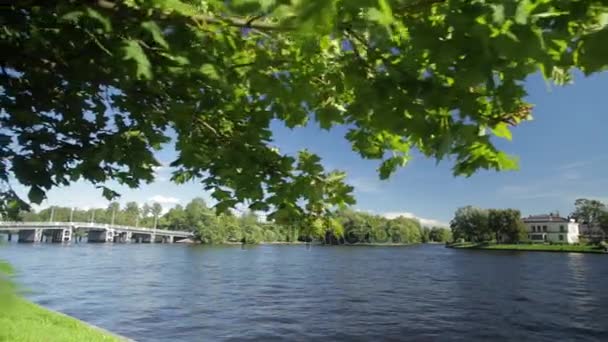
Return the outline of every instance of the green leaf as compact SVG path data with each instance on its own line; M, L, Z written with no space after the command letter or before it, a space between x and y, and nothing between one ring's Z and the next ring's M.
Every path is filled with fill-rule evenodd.
M578 66L587 74L606 69L608 66L608 44L608 28L604 28L604 29L586 36L582 39L579 46L577 62Z
M61 16L61 20L67 21L78 22L78 21L84 14L84 12L79 10L75 11L69 12Z
M380 179L385 180L389 178L396 170L399 167L405 166L407 164L408 160L406 156L396 156L385 160L380 166L378 170L379 171Z
M151 79L152 77L151 65L149 60L140 44L136 40L130 39L123 40L124 60L132 60L136 65L136 74L137 78L144 79Z
M326 35L320 38L320 48L324 51L325 51L329 50L332 44L332 41L330 36Z
M501 25L504 23L505 19L505 9L503 4L494 4L496 5L491 5L491 6L493 10L493 21L497 24Z
M497 155L498 164L500 169L503 170L517 170L519 166L518 165L518 159L503 152L498 152Z
M250 210L259 211L265 211L269 210L270 207L265 203L261 201L257 201L257 202L252 203L249 207Z
M201 73L202 73L208 77L213 80L219 80L220 78L219 74L215 66L211 64L203 64L200 69Z
M36 186L32 186L29 191L28 196L29 200L34 203L39 204L46 198L45 193L40 187Z
M120 194L113 190L105 186L99 186L97 187L102 189L102 196L108 200L112 200L117 198L120 197Z
M238 202L237 200L226 200L224 201L219 202L213 207L215 208L217 213L222 213L227 212L227 210L234 207Z
M160 28L156 22L154 21L146 21L141 24L142 28L143 28L150 33L154 41L161 46L166 49L168 49L169 45L164 36Z
M507 124L502 122L498 124L491 131L498 137L504 138L508 140L512 140L512 135L509 129Z
M87 8L86 12L89 17L98 21L103 26L104 30L104 31L108 32L112 31L112 26L110 20L105 16L101 14L97 11L91 8Z
M390 25L395 22L392 11L391 7L386 0L378 0L378 8L370 8L367 12L367 16L368 20L377 22L379 24L385 27L389 30L391 34Z
M276 0L231 0L231 5L238 9L242 13L250 13L262 10L263 11L267 11L271 7L275 5Z
M519 0L518 3L515 15L515 22L519 24L523 25L527 24L528 20L529 17L532 11L535 7L535 4L530 0Z

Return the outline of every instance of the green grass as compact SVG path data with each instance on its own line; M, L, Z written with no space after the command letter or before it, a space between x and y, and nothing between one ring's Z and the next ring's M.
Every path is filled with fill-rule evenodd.
M34 342L43 341L47 342L82 341L123 341L120 337L116 336L97 328L88 325L71 317L45 309L37 305L20 298L13 297L0 300L0 341L13 341L17 342L28 341Z
M565 252L590 253L604 253L603 249L594 245L573 245L561 244L563 245L555 244L551 245L547 244L501 244L475 243L466 242L464 243L458 243L447 245L451 248L464 249L504 250L527 251Z

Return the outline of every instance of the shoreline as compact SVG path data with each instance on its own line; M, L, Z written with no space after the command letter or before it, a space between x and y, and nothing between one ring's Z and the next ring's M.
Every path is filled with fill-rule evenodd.
M25 341L121 341L134 342L134 340L81 320L77 318L54 310L33 302L26 298L20 296L6 299L11 302L5 302L8 306L0 310L0 325L4 328L0 332L0 340Z
M345 247L398 247L420 245L424 244L435 245L444 245L444 242L397 243L355 243L351 244L347 243L343 244L325 244L321 242L303 242L299 241L295 242L276 241L274 242L247 243L237 242L207 243L201 243L199 242L190 245L205 246L264 246L283 245L287 246L291 245L296 246L310 246Z
M473 243L458 243L456 244L446 244L446 248L473 250L509 251L538 252L567 253L576 253L599 254L608 254L608 252L596 246L584 245L555 245L533 244L495 244Z

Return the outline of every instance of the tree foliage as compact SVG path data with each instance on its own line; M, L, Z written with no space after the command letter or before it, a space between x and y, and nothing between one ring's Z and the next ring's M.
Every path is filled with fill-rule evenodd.
M528 240L527 232L524 224L522 220L520 211L515 209L482 209L469 206L458 208L450 225L455 240L463 240L471 242L486 242L493 241L505 243L516 243Z
M581 223L586 223L591 225L595 225L599 224L605 214L608 210L608 208L605 204L598 200L581 198L575 201L575 209L571 216Z
M521 213L519 210L511 209L489 209L488 224L490 229L495 233L496 241L506 243L514 243L527 240L527 231L521 217Z
M159 165L153 152L170 142L179 154L171 165L175 170L172 179L179 184L196 178L213 194L220 212L239 203L247 203L252 210L272 210L272 217L285 219L309 214L316 218L334 207L353 204L352 188L345 184L342 171L325 172L318 157L305 150L294 156L281 153L272 144L271 122L278 121L293 129L313 120L323 129L345 124L349 129L346 138L361 157L380 160L379 175L383 179L408 162L412 149L439 160L452 157L455 175L470 175L477 169L513 169L517 161L494 147L492 136L511 139L509 128L531 117L531 105L525 102L524 79L540 70L547 80L559 84L570 83L573 68L589 74L604 70L608 64L606 43L608 36L606 3L599 0L474 0L248 0L230 1L208 0L106 0L84 1L64 0L41 5L30 1L16 2L0 13L0 166L0 211L14 214L28 205L11 189L14 181L29 187L28 200L40 204L49 189L83 179L96 184L109 199L119 195L105 184L111 179L132 187L154 180L153 168Z
M608 235L608 206L604 203L598 200L582 198L575 201L575 209L571 216L581 223L589 225L592 228L600 228L604 233L604 235Z
M477 208L471 206L468 206L457 209L454 217L450 223L454 239L463 239L466 241L477 242L490 241L494 237L489 225L488 216L488 210Z

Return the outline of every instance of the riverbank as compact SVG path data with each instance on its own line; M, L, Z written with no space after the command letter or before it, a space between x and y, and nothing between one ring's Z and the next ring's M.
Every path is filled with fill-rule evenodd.
M83 341L97 342L98 341L129 341L126 339L66 315L46 309L21 298L12 298L9 305L5 305L0 311L0 341L36 342L35 341L57 342L72 341L76 342Z
M606 253L601 247L593 245L561 245L553 244L555 245L543 244L499 244L477 243L470 243L457 243L445 245L449 248L464 249L500 250L517 251L555 252L586 253L593 253L602 254Z

